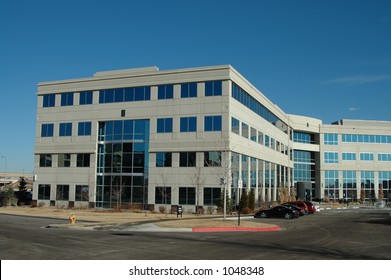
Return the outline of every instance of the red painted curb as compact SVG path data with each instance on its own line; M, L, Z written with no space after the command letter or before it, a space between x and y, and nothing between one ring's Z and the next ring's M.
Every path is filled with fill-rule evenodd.
M218 227L198 228L192 228L192 231L195 232L213 232L232 231L274 231L279 230L282 228L278 226L274 227L268 228L264 228L244 227Z

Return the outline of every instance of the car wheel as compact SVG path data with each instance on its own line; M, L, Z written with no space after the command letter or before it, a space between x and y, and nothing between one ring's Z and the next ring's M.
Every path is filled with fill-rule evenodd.
M266 213L261 213L260 216L262 218L266 218L267 217Z
M292 218L291 214L287 213L284 215L285 220L286 219L291 219Z

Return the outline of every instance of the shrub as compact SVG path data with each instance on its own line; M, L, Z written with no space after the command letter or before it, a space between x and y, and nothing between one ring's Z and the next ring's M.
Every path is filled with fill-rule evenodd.
M216 209L212 206L208 206L207 209L207 213L209 214L213 214L213 213L215 210Z
M159 212L163 214L166 213L166 207L164 206L159 206Z
M252 210L248 207L243 207L245 208L241 209L241 214L251 214L252 212Z

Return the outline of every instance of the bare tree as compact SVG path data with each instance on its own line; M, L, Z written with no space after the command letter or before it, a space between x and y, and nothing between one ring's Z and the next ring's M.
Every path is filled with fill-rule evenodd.
M195 195L196 213L198 216L199 212L198 209L200 201L201 190L203 189L206 180L205 175L202 174L202 170L203 170L200 166L196 166L194 169L194 172L192 177L191 178L191 182L195 187L196 194Z
M119 184L116 184L116 185L112 187L112 195L111 193L112 198L114 201L116 205L116 210L120 210L121 208L122 203L123 185Z
M229 207L229 204L227 204L227 197L231 193L228 191L232 184L232 177L233 169L239 162L231 162L231 152L229 146L229 139L221 139L216 141L218 149L218 157L213 160L205 160L205 165L209 167L213 168L212 173L216 176L216 180L222 188L223 198L223 218L226 219L227 207Z
M157 187L156 190L161 195L163 204L164 206L164 212L167 216L167 208L168 198L170 197L171 193L171 189L168 185L169 179L170 178L169 174L165 173L160 174L160 175L162 183L162 186Z

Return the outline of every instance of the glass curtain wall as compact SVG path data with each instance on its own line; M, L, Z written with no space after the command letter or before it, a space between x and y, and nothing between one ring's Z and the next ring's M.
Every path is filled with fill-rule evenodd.
M147 203L148 170L149 148L149 120L121 120L117 121L99 122L98 141L97 185L96 190L96 207L111 208L118 208L127 205L132 205L136 204L143 208Z

